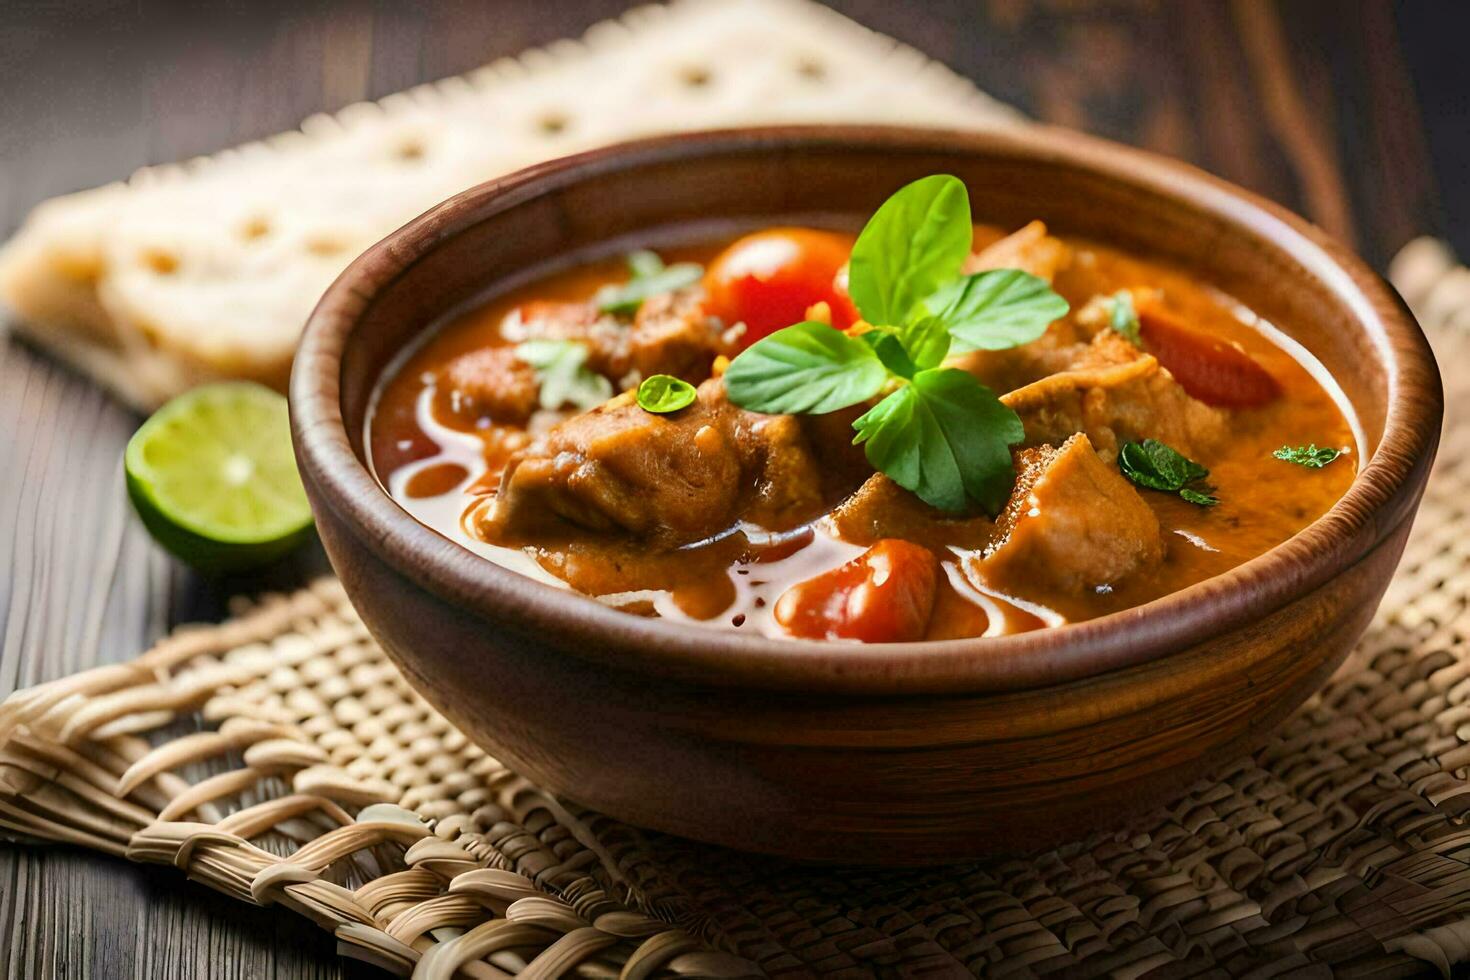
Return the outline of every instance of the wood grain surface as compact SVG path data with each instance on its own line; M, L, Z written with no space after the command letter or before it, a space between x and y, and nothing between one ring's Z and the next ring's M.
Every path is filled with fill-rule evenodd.
M1465 5L1374 0L987 0L840 0L839 10L943 59L991 93L1038 117L1181 157L1286 204L1351 242L1377 268L1414 235L1439 232L1470 254L1470 132L1463 124L1470 81L1462 46L1470 22ZM407 4L312 0L227 0L189 5L150 0L96 0L67 4L14 0L0 17L0 229L6 235L41 198L123 177L136 166L194 155L290 127L307 114L449 74L579 31L627 6L622 0L436 0ZM325 566L316 551L254 579L203 583L157 551L127 509L118 465L122 446L139 421L86 382L21 343L0 340L0 694L88 666L131 657L176 622L220 617L232 593L292 585ZM293 913L245 907L179 880L175 871L105 862L79 851L0 846L0 974L10 977L367 977L377 971L335 958L331 938Z

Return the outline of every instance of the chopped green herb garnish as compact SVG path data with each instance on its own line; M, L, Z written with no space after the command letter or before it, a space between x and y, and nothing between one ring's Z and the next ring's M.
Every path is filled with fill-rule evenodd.
M1126 290L1120 290L1108 299L1110 328L1136 347L1143 347L1140 331L1140 322L1131 292Z
M608 379L590 370L585 363L588 351L584 345L570 340L530 340L518 344L515 349L515 357L534 368L539 384L539 404L542 409L555 410L571 405L582 410L590 409L611 397L613 389Z
M637 389L636 398L638 405L648 412L659 414L671 413L687 407L695 401L697 394L695 387L686 381L666 374L655 374L643 380Z
M870 464L936 508L956 513L976 504L994 515L1003 507L1016 476L1009 448L1023 439L1021 419L970 373L940 367L950 350L1002 349L1033 341L1068 310L1068 304L1041 279L1011 268L961 276L973 237L967 189L957 177L939 174L904 186L878 209L855 242L849 268L849 291L869 330L853 337L811 320L774 332L736 357L723 376L732 403L766 413L826 413L879 399L853 425Z
M1186 501L1201 506L1214 506L1220 502L1214 494L1214 488L1203 482L1209 475L1209 470L1158 440L1146 439L1141 442L1127 442L1120 447L1118 458L1119 467L1125 477L1138 486L1163 492L1177 494Z
M1207 492L1186 487L1179 490L1179 496L1186 501L1200 506L1209 507L1218 505L1220 501L1211 490Z
M1300 465L1308 468L1319 469L1326 466L1343 454L1341 450L1328 447L1319 447L1314 443L1296 447L1284 446L1276 450L1272 454L1276 459Z
M631 277L626 283L602 287L593 298L600 312L622 315L634 315L646 299L656 295L684 288L697 282L703 274L703 268L695 263L684 262L666 266L657 254L644 249L630 254L627 259Z

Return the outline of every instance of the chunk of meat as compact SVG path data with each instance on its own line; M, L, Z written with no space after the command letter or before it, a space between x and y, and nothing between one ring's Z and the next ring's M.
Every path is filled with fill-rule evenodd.
M1045 224L1037 220L982 249L968 258L963 267L965 274L1004 268L1019 269L1051 282L1057 273L1069 264L1072 256L1070 247L1060 240L1050 235Z
M451 360L440 372L440 387L447 395L448 407L454 414L467 419L486 417L499 424L520 425L526 423L538 406L539 382L533 368L518 358L509 346L473 350Z
M709 377L713 362L718 355L733 356L737 350L738 330L726 329L721 322L705 313L701 291L692 289L652 296L642 304L618 351L610 353L605 372L611 379L628 387L654 374L668 374L696 384Z
M500 424L524 424L537 407L539 384L534 371L515 356L515 344L528 340L572 341L587 347L587 368L611 380L620 390L635 387L643 378L663 372L696 384L709 376L716 356L735 354L739 334L704 312L701 290L689 289L652 296L641 305L631 324L599 312L591 302L536 301L520 305L502 323L502 334L509 346L477 350L455 357L440 373L440 384L452 412L466 419L488 418Z
M802 418L758 414L737 408L725 399L723 381L714 378L700 386L696 403L673 414L654 414L637 407L630 392L558 425L529 448L512 456L504 471L494 506L484 510L474 529L485 540L506 545L570 537L575 530L631 535L659 547L675 547L713 537L743 519L773 530L787 529L817 516L826 504L831 471L808 437Z
M830 522L840 539L859 545L869 545L886 538L899 538L939 549L952 545L972 550L981 549L992 538L994 523L987 516L957 517L935 509L882 473L875 473L830 512Z
M948 364L970 372L995 391L1006 392L1027 386L1056 373L1128 363L1145 355L1115 331L1105 330L1088 335L1080 332L1071 320L1062 320L1052 325L1042 337L1028 344L1004 350L967 352L949 360Z
M1085 434L1074 435L1059 447L1043 446L1018 452L1018 485L997 523L997 538L980 559L969 564L968 571L981 577L987 586L1004 594L1027 597L1054 591L1072 595L1117 583L1145 567L1162 561L1164 547L1158 518L1136 490L1118 472L1099 457Z
M863 554L841 566L791 587L780 597L774 611L776 620L792 635L814 639L853 639L869 642L901 642L921 639L925 635L934 607L939 573L938 560L929 549L905 540L887 539L877 542Z
M1118 364L1108 364L1055 374L1001 396L1001 401L1018 413L1024 425L1027 445L1057 444L1078 432L1085 433L1103 456L1112 460L1123 441L1154 438L1195 459L1222 443L1228 433L1227 413L1191 398L1153 356L1143 355Z
M542 339L579 341L588 347L587 368L608 378L621 389L630 388L652 374L667 373L695 383L708 377L713 360L720 354L733 355L737 349L732 332L703 309L703 293L697 288L652 296L641 305L631 324L598 311L592 303L532 303L520 308L518 323L503 326L503 333L512 340Z

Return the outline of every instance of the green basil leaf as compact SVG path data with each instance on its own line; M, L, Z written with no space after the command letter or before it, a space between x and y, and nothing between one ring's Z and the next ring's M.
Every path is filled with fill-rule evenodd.
M636 400L640 407L651 413L664 414L677 411L690 405L696 400L697 392L693 385L679 378L664 374L655 374L643 380L637 389Z
M1014 347L1038 339L1049 325L1067 313L1070 305L1045 280L1018 269L999 269L974 274L944 284L924 301L923 308L946 323L958 350L996 350Z
M695 263L678 263L666 267L657 254L646 250L632 252L627 259L632 277L624 284L607 284L596 292L593 301L601 312L619 315L631 315L636 313L644 301L650 297L688 287L698 281L704 273L702 267Z
M724 375L728 397L733 404L755 411L774 414L820 414L855 405L874 397L887 380L888 371L871 346L823 323L808 321L775 332L746 349L731 362Z
M912 322L896 328L896 334L903 344L914 364L921 370L938 366L948 354L951 346L951 336L944 321L936 317L918 317Z
M1276 450L1272 454L1276 459L1297 464L1307 468L1319 469L1329 464L1342 455L1342 451L1334 448L1320 447L1313 443L1308 445L1294 447L1284 446Z
M908 184L885 201L862 230L852 250L849 268L849 294L865 320L873 325L894 325L905 321L913 309L943 283L957 275L974 242L966 185L953 175L933 175Z
M583 344L567 340L531 340L518 344L515 349L515 357L534 368L539 384L539 405L544 410L558 410L569 404L585 411L607 400L613 393L611 381L585 367L588 350Z
M859 335L858 339L870 346L889 372L901 378L910 378L917 372L918 368L910 357L908 351L899 337L884 328L875 328Z
M1024 439L1021 419L974 377L958 369L933 368L919 372L910 383L891 394L854 422L856 444L862 444L870 464L936 508L950 512L964 512L972 501L994 516L1002 509L1014 484L1014 466L1009 447Z
M1110 310L1109 323L1111 329L1125 338L1135 347L1142 348L1141 326L1131 292L1127 290L1119 290L1109 301Z
M1123 475L1138 486L1169 493L1177 493L1182 499L1200 506L1215 506L1220 502L1214 494L1214 488L1202 482L1209 474L1209 470L1163 443L1152 439L1125 443L1119 449L1118 464Z

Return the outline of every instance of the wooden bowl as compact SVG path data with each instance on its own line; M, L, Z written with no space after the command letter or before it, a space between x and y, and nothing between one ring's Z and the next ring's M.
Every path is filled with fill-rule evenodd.
M1324 681L1367 626L1400 555L1438 443L1442 387L1426 340L1393 292L1358 260L1305 221L1190 167L1074 134L1037 129L989 134L860 127L801 127L686 135L618 146L531 168L460 194L399 230L358 258L328 291L308 323L290 384L296 454L328 554L365 623L422 694L487 751L555 793L635 824L741 848L813 860L892 864L935 863L1040 847L1110 825L1179 791L1218 763L1248 750ZM1000 638L880 645L787 641L639 618L499 568L417 522L391 500L365 464L364 423L376 381L402 348L458 307L560 268L642 244L704 239L763 224L857 225L900 184L939 171L967 182L977 220L1015 226L1039 216L1060 233L1092 237L1181 267L1234 295L1302 342L1340 381L1366 433L1365 466L1339 504L1293 539L1230 572L1134 609L1074 625Z

